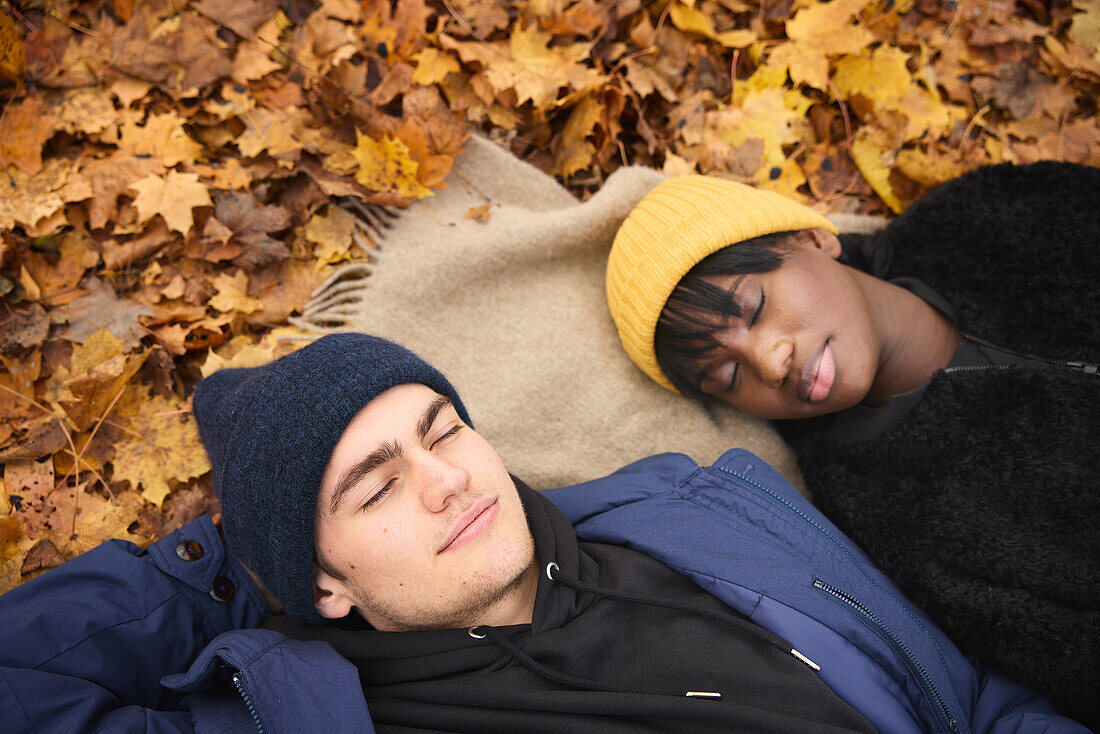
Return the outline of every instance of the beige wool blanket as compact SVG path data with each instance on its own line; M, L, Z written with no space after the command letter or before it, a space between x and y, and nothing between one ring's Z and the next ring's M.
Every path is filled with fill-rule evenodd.
M730 447L745 447L773 465L798 486L803 485L792 452L768 424L722 405L706 407L659 387L634 366L621 347L604 298L604 275L607 256L617 227L643 195L665 177L655 170L632 166L616 171L588 201L581 203L553 179L488 140L474 136L447 179L447 188L390 218L376 216L379 250L371 263L348 265L322 286L296 324L311 330L344 330L371 333L404 345L441 370L461 394L476 428L496 448L509 470L538 490L598 478L634 460L662 452L681 452L708 464ZM466 217L472 208L489 205L487 222Z

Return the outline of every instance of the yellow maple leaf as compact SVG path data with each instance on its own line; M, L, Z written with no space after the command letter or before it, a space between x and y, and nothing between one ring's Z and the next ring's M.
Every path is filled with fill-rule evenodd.
M117 409L117 416L127 419L129 430L115 446L112 479L128 481L133 489L141 488L144 499L159 507L170 491L170 481L184 482L201 475L210 469L205 452L202 447L195 422L185 402L173 396L152 395L147 387L137 386L127 392Z
M530 100L537 110L547 109L557 103L561 88L569 88L576 92L585 92L601 85L606 77L585 64L593 44L587 42L550 48L551 34L541 31L535 24L525 28L517 23L509 40L510 59L497 57L483 58L486 65L485 77L496 94L512 89L516 92L518 105Z
M890 168L886 161L886 155L893 155L893 151L888 150L875 132L858 135L851 147L852 158L860 172L883 201L896 213L903 211L904 207L889 181ZM864 132L866 128L859 132Z
M858 94L880 105L893 109L908 92L912 84L912 78L906 66L908 55L903 51L894 47L883 45L872 51L866 49L859 53L846 56L836 63L832 81L841 95L847 99Z
M138 193L132 205L137 209L139 222L146 222L154 216L160 214L169 228L186 236L193 225L193 208L199 206L212 206L213 204L206 187L200 183L198 174L190 173L182 173L172 170L164 178L154 175L147 176L131 184L130 188Z
M315 244L313 255L316 261L315 265L318 270L328 264L346 260L351 257L350 248L353 242L353 234L355 227L354 216L339 207L330 206L325 214L315 213L302 232L306 240Z
M676 27L683 31L698 34L717 41L722 45L729 48L742 48L751 44L756 41L756 35L752 30L742 29L721 32L717 32L712 17L693 7L692 3L676 2L670 10L670 17Z
M855 23L854 17L866 4L867 0L835 0L824 4L815 0L796 14L786 25L786 32L790 42L780 45L770 55L768 64L786 66L794 83L807 85L824 91L828 85L829 57L854 53L864 48L874 40L874 36L862 26Z
M431 190L419 183L417 176L418 164L410 158L408 146L400 139L387 135L380 140L376 140L357 131L357 145L352 154L358 162L359 168L355 178L361 185L373 191L384 192L393 192L410 199L417 199L432 195Z
M143 125L138 125L134 116L127 117L120 127L118 144L121 149L127 150L137 155L149 155L160 160L167 168L183 162L194 162L201 154L204 147L189 136L184 128L184 119L172 111L161 114L150 114Z
M782 146L799 142L809 133L805 115L812 101L797 90L784 89L786 75L783 69L761 67L755 74L743 83L739 82L734 98L744 116L738 126L719 135L723 141L736 148L753 138L764 143L763 160L766 166L782 166L787 159Z
M959 164L941 157L933 159L926 154L918 150L902 150L896 155L895 168L904 175L926 188L931 188L960 176L967 171Z
M596 151L595 145L587 139L601 118L604 106L593 95L586 95L576 106L570 114L562 131L555 141L556 146L554 165L554 172L566 179L574 173L589 167Z
M898 101L895 108L907 118L907 127L904 136L906 141L920 138L930 130L937 136L951 124L952 118L950 112L940 99L939 95L921 85L911 85L904 96Z
M266 364L279 356L289 353L310 343L317 338L317 334L309 334L293 327L280 327L265 334L259 341L244 335L234 337L216 350L211 350L200 368L200 373L204 378L221 369L254 367Z
M262 308L262 303L257 299L248 296L248 276L243 270L237 270L234 274L220 273L215 277L212 284L217 293L207 301L216 311L225 312L235 311L241 313L252 313Z
M454 57L447 53L431 47L427 47L416 54L413 58L416 62L416 67L412 79L414 83L425 86L444 81L448 73L456 73L460 71L460 65Z
M47 400L78 429L86 431L105 415L106 409L146 360L148 352L126 355L123 342L104 328L93 333L78 347L74 349L69 368L57 366L47 381Z

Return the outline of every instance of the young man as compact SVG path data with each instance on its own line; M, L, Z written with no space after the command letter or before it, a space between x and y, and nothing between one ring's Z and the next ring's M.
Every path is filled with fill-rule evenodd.
M539 495L509 476L493 449L476 433L456 392L438 372L401 347L374 337L346 334L327 337L264 367L217 372L201 384L193 405L212 465L228 546L279 600L287 614L272 616L240 562L226 552L209 518L202 518L144 550L117 541L103 545L0 598L0 705L7 731L424 731L1083 732L1084 728L1058 716L1047 702L995 674L977 670L859 551L777 474L751 454L735 450L707 469L672 453L643 460L603 479Z

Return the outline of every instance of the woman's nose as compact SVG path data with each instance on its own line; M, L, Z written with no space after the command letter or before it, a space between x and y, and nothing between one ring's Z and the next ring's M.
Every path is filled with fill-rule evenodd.
M470 476L468 470L430 452L425 452L418 468L418 480L423 504L432 512L437 512L446 508L449 503L467 490L470 482Z
M793 355L793 343L786 339L773 337L762 337L756 341L754 352L754 362L760 381L769 387L776 388L782 384L790 372Z

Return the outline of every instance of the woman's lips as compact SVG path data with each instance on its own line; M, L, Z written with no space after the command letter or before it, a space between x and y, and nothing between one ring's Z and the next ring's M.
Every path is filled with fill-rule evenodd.
M480 500L456 520L436 555L455 550L477 537L495 518L499 512L499 506L495 497Z
M797 394L802 401L814 403L819 402L828 397L831 392L836 375L834 355L827 339L810 357L804 364L797 387Z

